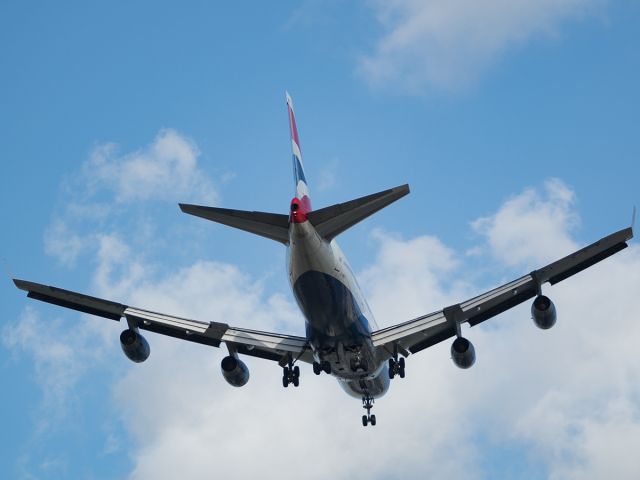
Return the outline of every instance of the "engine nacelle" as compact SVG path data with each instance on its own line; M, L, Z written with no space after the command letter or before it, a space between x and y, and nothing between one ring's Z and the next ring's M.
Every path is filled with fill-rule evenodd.
M250 374L249 375L249 370L245 363L238 359L232 356L225 356L221 362L221 369L224 379L231 385L235 387L242 387L248 382Z
M467 339L459 336L453 343L451 347L451 356L456 366L463 369L470 368L475 362L475 350L473 344Z
M136 363L144 362L150 356L150 346L144 337L138 332L132 329L126 329L120 335L120 341L121 347L126 356L132 361Z
M549 298L543 295L538 295L532 304L531 309L531 313L536 326L542 329L548 329L554 326L556 322L556 311L555 306Z

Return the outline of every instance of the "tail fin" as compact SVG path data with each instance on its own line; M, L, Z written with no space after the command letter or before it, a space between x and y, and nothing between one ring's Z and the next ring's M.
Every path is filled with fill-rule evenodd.
M288 109L288 114L292 147L293 168L295 187L295 194L298 199L303 200L306 196L308 202L309 196L309 192L304 170L299 139L292 100L287 91L286 93L286 101Z

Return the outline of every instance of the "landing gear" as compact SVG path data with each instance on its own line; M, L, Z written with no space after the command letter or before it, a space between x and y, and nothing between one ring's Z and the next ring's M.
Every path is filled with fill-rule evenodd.
M389 359L389 369L388 367L389 374L389 378L392 379L397 375L399 375L401 379L405 377L405 361L402 357L398 359L393 358Z
M329 361L323 361L321 365L322 366L322 370L327 374L331 374L332 370L331 365Z
M362 416L362 424L366 427L369 423L373 426L377 425L376 424L376 416L371 414L370 413L374 403L373 397L368 396L362 397L363 407L367 410L367 414Z
M287 366L283 367L283 377L282 379L283 387L287 388L289 384L293 383L294 387L298 387L299 385L300 370L298 366L293 366L292 362Z
M332 370L330 361L323 361L320 363L314 361L313 364L313 368L314 374L319 375L324 371L325 373L330 374L331 374Z

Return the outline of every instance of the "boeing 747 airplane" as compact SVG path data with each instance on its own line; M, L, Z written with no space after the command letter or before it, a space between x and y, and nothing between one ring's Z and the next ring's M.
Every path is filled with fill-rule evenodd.
M229 353L221 361L222 376L231 386L241 387L249 381L249 369L240 357L251 356L274 361L282 370L282 385L298 387L300 379L299 362L311 364L314 373L332 375L349 395L361 399L367 414L362 416L362 425L376 425L376 416L370 413L375 399L384 395L395 377L405 378L405 358L452 337L451 356L455 365L467 369L475 363L474 345L460 333L463 322L474 326L532 298L531 315L538 328L549 329L556 323L556 310L552 301L542 293L543 283L556 284L624 249L633 235L633 226L611 234L559 260L478 296L384 329L378 327L344 255L334 239L350 227L409 193L407 184L350 201L316 210L312 210L292 101L287 93L286 98L290 129L295 187L295 197L291 200L288 214L236 210L186 204L179 204L183 212L281 242L287 249L288 278L295 299L305 319L305 337L246 329L219 322L195 320L151 311L46 285L14 279L16 287L29 292L27 297L117 321L124 319L127 326L119 336L123 353L134 362L144 362L150 355L150 346L139 330L144 330L216 347L224 343Z

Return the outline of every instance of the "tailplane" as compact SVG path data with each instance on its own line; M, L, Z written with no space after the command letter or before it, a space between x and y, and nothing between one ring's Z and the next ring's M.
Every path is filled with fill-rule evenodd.
M338 204L324 208L311 212L307 215L308 220L312 223L320 236L329 241L338 235L354 225L406 195L410 192L409 185L407 184L376 193L343 203Z
M329 241L352 226L409 193L409 185L403 185L343 203L338 204L312 212L308 186L304 170L298 132L291 97L286 92L286 100L288 112L292 149L295 196L291 203L291 215L262 212L236 210L187 204L179 204L183 212L236 228L280 242L286 245L289 243L289 223L302 223L308 221L313 225L320 236Z
M329 241L349 228L409 193L409 186L405 184L397 187L376 193L353 200L306 213L303 221L308 221L313 225L320 236ZM236 210L187 204L178 204L183 212L236 228L280 242L286 245L289 243L289 224L292 218L287 215L262 212Z

